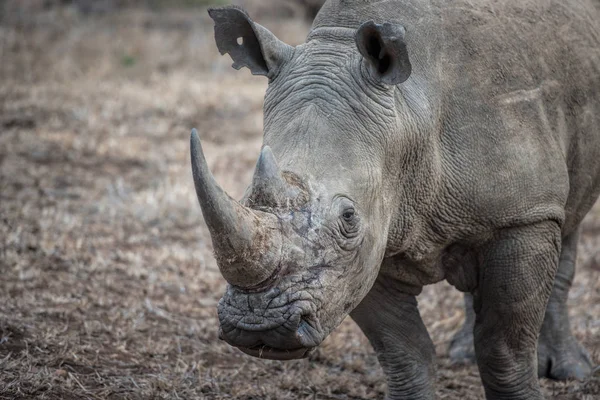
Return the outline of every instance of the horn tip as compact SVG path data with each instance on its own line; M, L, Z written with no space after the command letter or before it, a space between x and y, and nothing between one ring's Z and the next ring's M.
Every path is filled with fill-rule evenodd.
M190 141L192 154L195 154L198 150L202 151L202 148L200 138L198 132L195 127L191 130Z
M261 151L259 157L262 165L265 161L270 165L276 165L275 157L270 147L271 146L265 145Z
M279 170L273 153L270 147L266 144L261 151L258 160L257 167L257 171L260 176L264 177L268 176L273 177L279 175Z
M206 172L209 172L204 155L202 148L201 142L197 131L194 127L191 132L190 139L190 151L191 155L192 171L196 182L196 178L205 175Z

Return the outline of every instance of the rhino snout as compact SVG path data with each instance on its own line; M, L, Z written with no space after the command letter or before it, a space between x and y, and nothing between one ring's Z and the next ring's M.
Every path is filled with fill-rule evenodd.
M308 294L301 292L287 293L275 288L263 293L246 293L230 287L219 304L218 311L220 325L219 338L250 355L261 358L278 359L293 359L306 357L324 338L316 313L316 305Z

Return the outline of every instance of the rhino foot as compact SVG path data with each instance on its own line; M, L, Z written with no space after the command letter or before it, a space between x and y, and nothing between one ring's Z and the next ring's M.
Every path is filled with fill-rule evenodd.
M538 376L556 380L565 380L572 379L583 380L590 376L593 368L592 360L587 350L581 346L573 336L568 336L564 342L558 345L555 343L546 343L542 337L538 345Z
M560 262L556 275L553 290L547 306L542 327L538 341L538 376L558 380L576 379L582 380L591 375L593 366L589 353L580 345L571 333L567 303L569 290L573 281L577 256L577 246L580 230L578 229L563 239Z
M542 334L539 340L538 347L538 376L556 380L563 380L574 379L583 380L592 374L593 364L588 351L580 345L574 337L570 335L559 341L563 343L553 343ZM449 350L449 356L452 364L457 365L471 364L476 362L473 340L473 335L468 326L463 326L461 330L456 333L451 342Z

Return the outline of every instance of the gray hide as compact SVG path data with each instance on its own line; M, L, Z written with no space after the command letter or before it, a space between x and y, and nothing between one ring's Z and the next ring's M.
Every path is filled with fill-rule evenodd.
M196 133L192 137L194 177L201 207L211 233L219 266L230 284L218 307L222 339L251 355L282 360L307 356L349 313L371 342L388 377L390 399L429 399L434 397L434 347L420 318L415 298L425 285L445 280L468 295L469 321L452 348L459 359L473 342L487 399L542 399L537 374L562 379L589 375L592 362L570 333L566 302L574 271L578 226L600 194L600 2L588 0L406 1L333 0L322 6L305 43L292 49L237 8L211 9L218 49L232 57L236 68L245 66L269 79L264 108L264 144L252 185L240 203L226 196L209 173Z

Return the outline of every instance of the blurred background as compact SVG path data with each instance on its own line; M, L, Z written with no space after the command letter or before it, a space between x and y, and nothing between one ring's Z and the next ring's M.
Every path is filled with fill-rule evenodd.
M213 258L210 239L195 198L189 163L188 133L193 126L200 131L208 161L220 184L238 199L249 182L261 143L263 98L267 79L231 69L231 59L218 55L206 7L225 2L204 0L0 0L0 399L382 399L386 382L369 343L348 318L308 360L282 362L254 359L217 340L216 304L225 288ZM449 365L447 344L463 320L461 295L445 283L426 288L418 301L438 353L438 397L444 399L481 399L483 394L476 367ZM585 221L576 282L570 298L574 333L592 353L597 364L600 359L600 203ZM321 0L239 0L253 18L292 46L303 42ZM599 377L587 381L563 383L542 381L548 398L589 399L600 397Z

